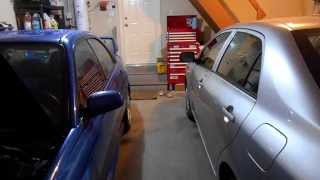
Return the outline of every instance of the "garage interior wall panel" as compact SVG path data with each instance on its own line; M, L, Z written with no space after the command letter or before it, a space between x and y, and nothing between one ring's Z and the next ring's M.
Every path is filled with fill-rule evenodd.
M102 11L100 10L99 5L100 0L89 0L90 4L89 10L89 23L90 31L91 31L101 36L105 36L105 35L117 37L117 25L119 16L118 15L118 9L116 8L112 10ZM112 11L114 12L109 12Z
M304 0L257 0L266 13L267 14L266 18L286 17L291 16L303 16L304 14ZM308 0L311 1L313 0Z
M304 0L304 6L303 4L304 11L304 15L312 15L314 6L314 4L313 0Z
M253 6L251 5L249 0L225 0L224 2L225 4L232 12L237 18L239 21L240 22L246 22L251 21L256 19L257 13Z
M198 10L202 14L214 23L208 23L215 28L220 28L220 29L238 22L246 22L255 21L257 18L257 12L249 0L189 0ZM297 16L312 15L313 7L313 0L255 0L255 1L265 13L267 18L288 17L293 16Z
M306 0L255 0L255 1L263 10L266 14L266 18L288 17L289 16L301 16L305 14L305 3L308 2L312 2L312 0L304 1ZM253 21L257 19L257 12L252 5L249 0L221 0L232 13L236 16L240 23L241 22L248 22Z
M210 23L210 25L214 27L213 28L217 30L226 27L240 21L237 18L225 3L221 0L190 0L193 4L203 16L210 19L214 24Z

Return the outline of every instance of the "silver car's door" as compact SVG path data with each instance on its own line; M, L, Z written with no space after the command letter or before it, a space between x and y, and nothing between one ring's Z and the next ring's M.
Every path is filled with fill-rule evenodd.
M225 49L231 41L234 34L231 30L223 33L219 34L208 44L207 44L200 57L197 65L194 64L192 69L192 80L187 82L190 83L188 87L192 87L192 92L188 93L190 98L191 95L193 99L189 101L194 111L194 117L197 122L198 126L203 142L206 147L206 143L204 136L208 134L206 126L208 125L206 120L207 118L205 111L206 106L205 102L201 99L200 94L203 88L207 81L208 77L212 72L213 68L216 67L219 61L223 54L223 49Z
M257 34L252 34L248 32L237 32L228 46L217 68L217 72L211 72L199 93L200 95L200 99L203 103L202 110L203 117L199 123L203 132L203 136L209 156L214 167L220 154L235 137L241 125L254 106L255 102L254 95L249 93L247 84L249 73L255 66L261 56L262 50L262 42L261 37Z
M200 101L199 92L203 86L205 82L209 72L211 72L213 67L218 60L220 54L220 58L222 54L221 51L226 46L228 39L228 38L232 32L230 31L217 36L217 37L212 40L205 48L202 53L199 59L199 63L197 65L195 64L192 65L192 71L190 79L188 81L189 85L188 86L189 90L188 88L190 99L190 103L194 112L196 119L202 119L202 111L201 106L202 108L202 102Z

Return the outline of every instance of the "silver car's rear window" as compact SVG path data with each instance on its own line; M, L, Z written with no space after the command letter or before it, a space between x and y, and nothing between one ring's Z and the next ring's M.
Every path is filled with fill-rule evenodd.
M294 31L293 34L298 46L305 61L314 79L317 83L320 88L320 29L304 29L306 30L302 30Z

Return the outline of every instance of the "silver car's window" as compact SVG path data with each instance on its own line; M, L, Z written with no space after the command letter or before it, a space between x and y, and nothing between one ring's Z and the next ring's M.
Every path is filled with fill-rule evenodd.
M320 36L318 35L312 35L314 36L309 36L308 39L312 45L315 50L316 50L319 55L320 55Z
M243 88L251 91L257 89L257 87L252 87L258 85L253 85L250 88L247 81L250 80L254 77L248 77L251 76L256 76L249 73L254 69L260 69L260 67L254 67L255 64L258 64L257 61L261 57L262 49L262 43L260 39L250 34L242 32L238 32L233 39L227 49L223 57L218 69L218 73L224 78L229 81ZM257 80L253 81L258 82ZM253 78L257 79L257 77ZM253 82L248 82L251 83Z
M257 95L259 84L261 68L261 56L260 56L253 67L248 76L246 79L244 86L244 89L248 92L254 96L258 96Z
M320 60L319 62L320 56L320 29L305 29L301 30L293 31L293 33L294 37L306 64L308 68L314 79L320 88L320 75L319 71L320 67Z
M210 70L211 70L215 62L217 57L225 42L230 34L230 32L227 32L220 35L211 42L204 50L201 56L201 62L200 64L204 67Z

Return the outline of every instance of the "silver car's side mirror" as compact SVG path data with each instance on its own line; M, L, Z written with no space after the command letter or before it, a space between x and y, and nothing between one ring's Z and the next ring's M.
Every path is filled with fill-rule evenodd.
M189 63L194 62L196 61L195 54L194 52L184 52L180 54L180 59L182 62Z

